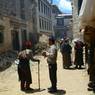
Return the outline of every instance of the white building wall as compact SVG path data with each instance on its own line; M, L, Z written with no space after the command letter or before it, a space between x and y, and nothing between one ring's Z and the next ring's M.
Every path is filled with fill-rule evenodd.
M46 0L37 0L37 2L38 6L37 4L38 10L37 8L38 12L37 10L38 18L38 22L37 20L38 24L38 29L40 33L42 32L46 33L44 32L49 33L53 33L53 29L52 20L52 8L50 7L52 7L50 3Z
M73 20L73 37L75 38L79 37L79 28L78 21L79 23L78 16L78 0L72 0L72 8Z
M83 34L84 33L80 32L79 23L78 10L78 0L72 0L72 6L73 20L73 38L78 38L83 41Z

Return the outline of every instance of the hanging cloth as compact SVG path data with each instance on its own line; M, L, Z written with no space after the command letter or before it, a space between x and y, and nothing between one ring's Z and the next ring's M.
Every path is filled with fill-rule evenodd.
M80 27L87 26L87 25L91 26L95 28L95 0L83 0L83 1L79 15L79 19L80 23L79 22Z

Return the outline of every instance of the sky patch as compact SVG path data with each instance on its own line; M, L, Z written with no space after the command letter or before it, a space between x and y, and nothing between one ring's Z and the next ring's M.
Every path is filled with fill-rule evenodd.
M53 0L53 4L56 4L63 13L72 13L72 8L70 0Z

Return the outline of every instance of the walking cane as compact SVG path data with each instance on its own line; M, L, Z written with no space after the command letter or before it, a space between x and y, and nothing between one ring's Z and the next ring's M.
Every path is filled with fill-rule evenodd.
M40 91L40 64L39 66L40 62L38 62L38 86Z

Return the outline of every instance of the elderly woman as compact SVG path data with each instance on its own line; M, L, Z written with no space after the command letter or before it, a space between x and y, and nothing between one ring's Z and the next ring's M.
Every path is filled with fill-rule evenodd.
M32 90L34 89L30 88L30 84L32 83L31 73L30 69L29 60L36 61L34 62L39 62L39 60L38 59L34 59L33 56L31 49L30 50L31 46L30 48L27 44L27 46L24 46L23 50L20 52L19 52L18 56L19 60L18 69L18 73L20 82L20 86L22 91L28 90Z
M64 43L61 45L61 50L63 62L63 68L65 69L69 69L72 64L71 63L71 58L72 48L69 43L69 39L65 39Z
M83 57L83 49L84 45L83 42L79 41L76 41L75 44L75 48L74 46L75 52L75 61L74 62L76 66L75 68L77 68L81 69L82 67L83 64L84 66Z

